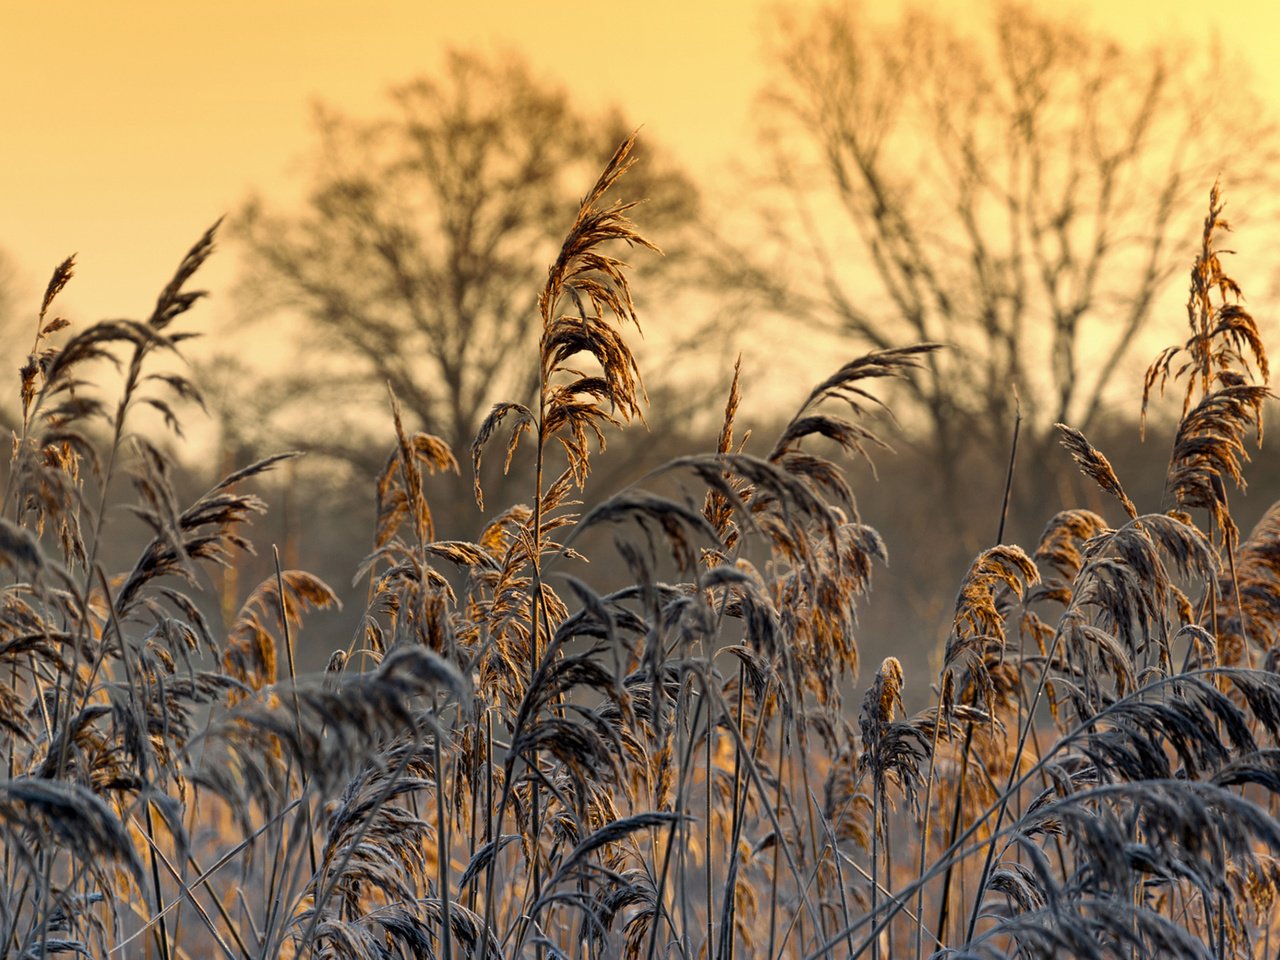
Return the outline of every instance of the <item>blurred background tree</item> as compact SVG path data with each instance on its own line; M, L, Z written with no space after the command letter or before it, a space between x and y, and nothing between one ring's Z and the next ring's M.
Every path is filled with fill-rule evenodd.
M812 385L864 349L935 338L953 346L931 357L932 371L888 399L903 428L881 430L901 452L877 457L880 481L859 472L852 478L864 519L882 530L893 558L863 616L866 658L931 646L944 631L958 577L997 531L1016 387L1026 417L1007 539L1030 545L1060 504L1082 502L1109 513L1054 444L1052 422L1068 420L1106 451L1142 508L1159 509L1161 491L1140 488L1150 463L1168 457L1158 430L1145 448L1134 444L1142 368L1183 324L1182 296L1209 185L1221 175L1235 215L1268 220L1277 159L1271 114L1255 98L1246 63L1202 38L1143 49L1102 20L1099 31L1025 5L986 8L971 20L831 1L782 10L769 25L773 75L756 111L764 144L725 143L746 170L763 168L763 177L690 175L664 155L658 118L639 137L640 164L623 180L624 199L649 199L634 218L668 256L635 255L634 289L646 339L639 362L651 397L647 425L612 440L593 480L594 491L614 490L675 453L712 449L735 353L744 351L742 428L753 428L757 453ZM494 400L528 398L536 355L536 296L581 194L632 124L618 113L584 109L586 87L563 89L514 58L451 53L431 75L399 87L378 111L316 109L315 141L303 156L296 199L286 191L249 202L220 234L245 262L237 328L218 332L221 354L198 373L218 437L216 454L189 459L188 490L205 491L213 474L292 447L317 453L263 478L272 513L258 522L258 540L341 585L371 539L373 478L392 445L386 383L398 393L412 427L443 435L463 459L475 428ZM470 536L478 516L465 478L433 478L430 494L444 535ZM222 589L224 614L237 609L244 590L274 572L269 549ZM23 352L31 340L35 298L24 291L0 313ZM488 476L491 503L528 498L527 478ZM199 202L201 178L174 164L180 207ZM710 221L734 216L734 258ZM0 426L15 407L0 399ZM34 266L41 281L57 259ZM768 198L767 218L749 217Z
M881 459L881 483L857 482L864 513L880 528L896 562L882 574L863 620L868 658L899 651L905 637L917 637L918 657L946 632L954 586L976 552L992 544L1001 525L1001 501L1019 397L1023 422L1006 540L1033 547L1044 524L1061 506L1083 504L1112 513L1057 446L1053 423L1064 421L1084 431L1114 458L1123 478L1169 454L1158 429L1144 449L1134 444L1143 370L1165 339L1184 330L1185 284L1178 279L1197 249L1205 198L1216 177L1229 188L1233 209L1265 220L1276 171L1276 127L1241 65L1207 39L1144 49L1026 4L1003 4L970 25L918 10L890 18L855 3L836 0L818 7L778 12L773 42L774 78L761 98L761 135L769 158L764 244L741 259L759 264L752 279L764 306L842 344L848 354L924 340L947 344L890 404L902 423L903 456ZM1133 480L1146 509L1161 510L1160 490L1145 491Z
M781 13L775 55L777 81L765 95L765 140L773 159L773 179L791 210L771 221L789 258L773 294L790 314L847 337L850 344L882 348L920 339L953 346L932 356L932 376L913 381L913 419L939 475L953 488L974 457L1002 461L1007 456L1017 394L1025 417L1023 440L1032 459L1045 456L1055 422L1066 421L1088 434L1097 427L1120 377L1126 387L1150 357L1134 355L1141 335L1192 250L1206 191L1218 176L1229 186L1235 210L1252 208L1262 186L1274 185L1275 129L1238 64L1209 43L1139 49L1026 5L1001 5L972 32L926 12L909 12L894 22L875 22L857 3L835 2L805 13Z
M257 320L291 313L303 319L300 331L313 358L333 361L319 379L315 368L270 377L263 396L278 415L292 407L303 412L295 443L361 464L366 473L386 455L386 436L371 445L359 419L371 410L385 412L388 383L420 427L443 437L463 460L480 422L496 400L527 401L536 389L537 296L582 192L630 129L618 113L592 116L575 109L564 91L539 81L518 58L489 59L453 51L440 77L420 78L394 91L392 115L368 122L318 110L319 143L303 210L277 214L255 199L240 218L240 234L247 247L246 301ZM662 237L666 259L637 251L637 289L659 291L648 315L669 310L683 277L692 277L701 226L699 195L692 181L645 140L641 161L625 181L626 200L645 200L640 216L646 233ZM672 354L707 332L698 322L675 327L660 316L651 324L673 340L662 351ZM327 415L321 423L312 415L316 399L323 398Z
M878 457L881 481L854 477L865 519L882 530L894 558L862 618L868 657L913 647L921 658L945 630L953 588L973 555L995 537L1017 392L1025 418L1008 539L1031 545L1054 510L1095 495L1054 444L1052 424L1062 419L1084 430L1124 468L1167 456L1167 448L1132 449L1137 396L1148 353L1141 340L1146 324L1163 308L1159 345L1182 323L1175 275L1190 261L1207 187L1221 174L1236 208L1254 211L1275 156L1275 130L1239 72L1227 78L1208 44L1142 50L1026 7L1002 6L969 31L921 12L879 22L848 2L777 15L773 81L760 100L769 216L734 233L735 257L709 219L750 209L766 191L743 179L718 186L733 199L709 199L645 134L622 199L648 199L634 216L668 256L636 255L634 287L648 342L640 363L652 396L648 427L612 441L592 485L610 491L675 454L712 448L734 351L747 347L742 381L749 401L767 395L781 421L810 385L865 349L933 339L952 345L889 404L902 422L899 457ZM495 400L528 400L534 388L538 292L581 193L631 127L618 113L591 114L516 59L452 52L440 72L397 88L382 118L355 118L318 108L302 204L251 200L234 223L247 263L240 294L247 335L275 344L281 360L264 376L221 357L208 396L221 436L221 467L291 446L323 455L277 475L271 538L335 583L349 577L352 543L366 540L372 517L371 481L391 446L385 387L390 383L415 427L443 436L463 461L476 428ZM445 536L471 536L477 516L466 479L436 479L429 490ZM526 499L527 478L489 474L490 503ZM782 329L794 363L779 363L759 346ZM802 367L803 383L777 382Z
M217 469L226 471L265 454L293 448L310 454L273 474L268 499L279 507L264 522L287 567L299 561L343 590L361 544L368 546L374 515L374 482L394 444L386 388L395 390L410 429L424 429L449 443L467 474L470 445L480 424L496 401L533 402L537 388L538 296L582 197L632 127L617 111L593 113L579 109L565 91L536 77L521 59L452 51L437 75L421 77L392 91L389 112L378 118L355 118L316 108L317 145L306 159L306 191L300 205L251 199L231 225L245 264L237 293L242 336L271 344L280 359L264 372L232 352L207 363L200 376L218 437ZM609 456L598 459L591 487L609 492L676 453L690 452L699 423L714 438L729 376L707 377L707 367L730 348L716 334L725 304L708 290L705 263L716 243L694 182L643 135L636 165L619 185L618 201L643 201L632 213L646 236L660 237L665 257L637 249L630 274L645 338L638 357L650 391L648 424L609 439ZM468 477L433 477L427 490L441 537L476 537L481 519ZM486 500L493 505L528 500L531 486L522 456L503 477L501 456L485 464ZM271 573L266 554L220 582L224 618L233 615L241 585Z

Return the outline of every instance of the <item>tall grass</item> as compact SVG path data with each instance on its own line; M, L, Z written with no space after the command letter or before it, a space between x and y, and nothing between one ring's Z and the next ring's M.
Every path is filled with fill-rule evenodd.
M104 321L53 344L66 325L49 311L74 270L70 260L51 279L21 380L22 430L15 436L0 517L0 730L8 769L0 786L2 952L12 956L609 958L1114 956L1271 957L1276 952L1280 769L1280 509L1244 538L1231 519L1227 488L1242 484L1249 432L1261 437L1267 361L1261 338L1215 248L1223 209L1215 187L1192 277L1188 339L1160 355L1147 375L1147 400L1170 383L1184 392L1163 502L1142 513L1101 451L1065 424L1062 443L1083 472L1118 501L1120 524L1079 508L1051 517L1034 551L999 542L976 558L960 586L936 678L909 678L892 656L874 669L859 703L843 699L859 670L856 608L887 548L860 516L842 464L885 447L866 419L885 381L919 375L931 344L873 353L847 363L809 392L774 443L753 453L735 421L742 389L735 369L716 450L671 462L654 477L672 496L628 486L582 513L580 498L609 433L642 417L644 390L628 341L635 318L620 245L652 249L630 220L632 205L603 203L632 163L628 139L587 194L541 292L537 405L496 404L469 453L482 510L481 465L492 444L533 464L527 501L490 510L474 541L438 541L429 499L436 484L460 482L459 451L405 424L393 395L394 444L376 487L374 547L355 572L369 586L366 612L353 638L306 637L334 651L324 676L297 676L294 656L305 610L335 603L334 591L306 572L281 569L249 594L229 631L212 629L196 596L203 567L233 564L262 501L240 488L281 456L237 470L187 507L176 502L165 453L135 428L144 405L178 426L173 398L199 398L194 384L156 364L181 345L178 323L199 296L185 287L214 246L212 229L189 253L146 321ZM113 476L128 473L150 540L129 570L103 567ZM618 590L595 586L581 549L611 553L629 576ZM111 358L125 375L114 404L98 396L95 365ZM907 715L902 690L934 681L932 706Z

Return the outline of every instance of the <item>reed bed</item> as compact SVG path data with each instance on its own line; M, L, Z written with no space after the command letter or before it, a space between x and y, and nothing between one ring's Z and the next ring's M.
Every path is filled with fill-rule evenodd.
M975 558L960 586L936 677L906 677L894 657L863 671L865 693L848 697L859 672L857 608L887 547L860 516L844 467L885 447L868 418L891 380L922 375L931 343L875 352L846 363L811 390L771 447L738 435L739 371L734 370L716 450L683 458L584 511L581 498L609 433L643 418L644 388L629 342L636 320L621 248L653 249L630 220L633 204L604 202L632 163L627 139L586 195L541 291L537 403L497 403L468 452L405 425L394 395L387 465L376 482L374 547L355 571L369 604L354 637L306 636L333 653L323 676L298 676L295 657L306 611L337 602L329 586L302 571L280 569L249 594L230 630L213 629L196 594L204 567L234 564L263 502L242 487L283 460L275 456L234 472L188 506L176 502L167 455L134 426L147 406L174 428L197 387L164 365L184 340L192 277L213 249L213 229L189 252L146 321L108 321L69 333L51 310L74 265L60 265L45 294L21 384L21 417L0 502L0 730L7 766L0 788L0 952L13 957L613 958L1042 957L1274 957L1279 942L1280 820L1280 505L1243 537L1229 510L1269 395L1265 346L1215 246L1226 225L1216 187L1192 271L1186 341L1159 355L1146 376L1147 401L1177 390L1183 407L1160 504L1135 505L1102 452L1065 424L1061 441L1082 472L1116 500L1118 525L1082 508L1057 513L1032 551L999 542ZM470 461L479 506L485 457L532 463L528 500L489 509L474 541L437 540L429 495ZM132 478L131 511L151 537L130 569L104 569L104 522L117 473ZM585 543L629 573L622 588L593 586ZM110 403L93 384L101 360L119 365L123 387ZM933 689L929 708L906 713L904 684Z

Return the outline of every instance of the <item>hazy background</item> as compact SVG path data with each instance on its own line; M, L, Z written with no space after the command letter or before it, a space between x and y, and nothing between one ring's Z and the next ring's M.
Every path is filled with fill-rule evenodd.
M217 4L138 0L103 4L50 0L42 3L6 3L0 15L0 124L5 152L0 190L0 244L14 259L32 297L56 262L73 250L80 253L76 283L67 291L63 309L93 315L133 315L146 309L178 257L210 221L237 208L251 190L285 201L297 195L296 167L312 142L311 105L318 99L351 116L372 116L384 109L387 88L438 69L447 46L491 52L519 51L540 75L571 90L574 100L589 110L615 104L679 159L707 191L724 187L730 166L753 152L752 107L766 79L771 3L748 0L659 0L613 7L571 0L536 5L498 0L466 4L413 0L372 0L358 5L336 0L226 0ZM1256 74L1259 94L1280 103L1280 5L1261 0L1208 4L1194 0L1087 0L1051 8L1140 45L1167 37L1219 36L1231 70ZM967 23L987 16L990 4L940 0L927 8ZM889 23L909 4L883 0L864 7L867 16ZM208 277L229 280L235 267L225 252ZM205 308L225 317L225 296ZM802 0L785 5L794 12L818 6Z
M301 208L316 146L316 103L357 122L388 114L387 90L419 76L439 77L449 49L474 52L494 63L518 54L539 83L565 90L572 108L592 117L616 107L629 127L641 125L641 152L658 156L692 185L725 246L755 248L753 229L763 230L756 188L772 172L759 121L780 77L775 58L780 10L767 3L658 1L611 7L594 3L274 2L231 0L212 6L169 2L7 4L0 14L0 121L5 150L0 172L0 283L9 293L4 329L25 330L51 268L74 250L79 265L57 311L78 324L103 317L145 315L186 248L219 216L232 215L219 251L198 282L213 294L195 315L206 338L188 351L212 380L213 419L189 415L192 489L250 455L305 443L306 422L229 430L217 414L252 378L213 359L233 353L269 388L294 371L301 349L279 326L245 325L256 306L243 281L245 256L236 221L251 196L282 217ZM859 469L854 477L865 519L883 531L895 566L880 577L865 623L868 657L909 644L923 656L936 645L967 557L994 536L1011 417L1003 391L980 439L963 430L929 432L927 417L908 412L902 457L881 463L880 483ZM601 484L628 482L663 456L702 446L712 436L733 355L746 354L744 424L768 430L820 379L866 345L801 322L802 310L759 289L750 310L736 299L750 285L722 260L715 275L680 277L693 296L638 282L646 332L656 352L720 309L717 332L678 363L644 371L655 400L669 400L674 417L652 416L654 431L619 444L619 472ZM1280 105L1280 4L1259 2L1208 5L1191 0L1133 3L1095 1L1053 11L1128 46L1214 43L1224 75L1259 98L1259 129ZM367 461L290 470L268 494L276 511L254 534L261 545L284 542L287 558L345 585L370 539L371 465ZM1142 369L1156 347L1181 341L1189 247L1170 254L1180 266L1157 292L1168 321L1152 325L1090 432L1151 509L1159 508L1161 445L1142 450L1133 443ZM1063 479L1043 416L1027 442L1009 533L1029 546L1053 509L1081 499L1104 511L1096 493ZM1265 332L1275 333L1275 209L1260 201L1228 207L1241 257L1231 263ZM993 14L986 3L936 3L928 12L976 34ZM1280 493L1269 449L1242 517L1245 525ZM908 5L892 1L866 5L859 15L868 30L900 24ZM458 536L470 535L465 482L440 496ZM366 447L385 453L391 438L384 406L373 405ZM936 465L940 435L964 448L947 454L949 502L939 500ZM225 611L265 572L254 567L238 581L220 583ZM699 390L717 398L690 416L676 404ZM1209 176L1181 215L1202 218ZM792 2L786 14L802 22L819 4ZM28 347L25 332L8 348L13 370ZM663 247L682 242L658 228L645 230ZM1096 351L1083 357L1084 374L1106 359ZM1231 149L1252 150L1246 131ZM770 259L750 266L768 277Z

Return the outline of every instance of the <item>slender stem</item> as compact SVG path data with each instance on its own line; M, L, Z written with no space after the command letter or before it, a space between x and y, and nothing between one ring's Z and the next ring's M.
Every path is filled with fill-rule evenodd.
M769 925L769 936L767 956L771 958L776 956L777 921L780 886L778 874L781 849L784 843L780 825L775 821L775 839L773 857ZM783 766L785 759L783 748L784 737L780 731L778 741L778 765L775 774L775 786L774 811L781 811L781 804Z
M101 567L96 565L92 570L97 576L104 598L109 620L120 649L120 656L128 686L132 694L128 702L132 708L138 709L137 696L140 690L133 671L127 643L118 619L109 587ZM144 795L140 799L144 807L146 835L151 847L149 856L154 894L157 910L162 902L162 892L154 838L153 822L150 801ZM139 753L139 774L143 791L149 788L151 772L148 757L148 741L145 731L149 729L148 717L139 715L135 721L143 732ZM167 925L162 917L157 929L161 957L167 960L172 956Z
M923 820L919 842L918 875L923 875L926 869L931 813L931 803L937 760L937 750L939 742L943 709L940 696L935 715L931 741L929 772L926 781ZM923 904L924 890L922 886L917 893L916 904L917 921L914 939L916 960L921 960L923 948ZM943 935L943 931L938 930L939 937Z
M167 903L139 929L112 948L109 954L114 954L125 949L131 942L144 935L155 924L161 922L166 915L180 905L188 891L194 891L209 881L212 876L244 850L260 836L279 822L301 803L301 799L295 799L265 823L258 827L255 832L230 848L192 882L182 894Z
M872 758L872 768L875 772L872 788L872 826L871 849L871 911L874 915L879 909L879 858L881 801L880 774L877 760ZM880 960L879 939L877 938L871 943L871 955L874 960ZM892 878L886 878L890 884Z
M1020 399L1015 384L1014 388L1015 408L1015 421L1008 464L1000 518L996 539L996 545L1003 543L1011 497L1022 418Z
M737 854L743 819L740 803L744 795L742 791L742 761L741 748L735 744L730 838L729 849L729 864L725 876L725 894L722 914L720 940L717 949L717 959L732 960L735 946ZM735 722L737 730L741 736L743 723L745 688L745 665L739 661Z
M953 843L959 830L975 726L972 721L967 721L961 753L961 762L948 836L948 844ZM1011 444L1000 518L996 539L997 546L1003 542L1014 477L1022 417L1020 401L1015 388L1015 421ZM944 876L938 922L936 929L937 935L945 941L947 937L946 928L950 904L953 869L949 866ZM976 694L974 690L969 696L970 706Z
M647 958L652 960L656 957L657 931L659 925L657 913L663 914L673 932L677 932L674 921L664 903L666 883L670 868L677 830L684 818L683 814L687 787L687 778L693 746L693 738L689 737L680 752L676 796L674 802L675 818L672 822L663 856L663 864L655 886L655 914L650 930ZM700 699L697 711L710 710L708 699L705 695ZM678 932L676 938L681 947L682 954L687 956L684 946L685 936ZM706 677L699 676L706 693Z
M223 938L209 914L183 881L180 873L155 842L152 828L149 823L144 830L154 860L157 856L170 876L178 886L181 892L194 908L211 936L230 960L242 960L248 956L247 949L241 940L238 932L230 922L224 907L215 895L212 898L240 948L241 952L239 958ZM151 816L148 803L146 813L148 821ZM189 854L188 859L194 864L194 860ZM131 821L136 825L136 818Z
M444 960L452 960L452 944L450 898L450 880L449 859L450 855L449 828L444 802L444 780L441 745L442 725L440 721L438 699L433 697L434 730L433 735L436 784L437 846L439 896L442 907L442 948Z
M301 728L300 705L297 689L297 674L286 592L282 572L278 547L273 544L273 554L280 607L281 627L285 644L294 712L295 728L299 743L303 742ZM317 874L317 859L314 832L311 828L309 807L306 807L307 817L304 827L308 840L309 865L313 876ZM308 786L306 772L301 771L301 788L304 793Z
M704 955L710 957L714 941L713 848L713 838L711 830L713 814L713 768L712 759L714 726L710 709L704 711L706 719L705 746L705 808L704 841L706 932Z

